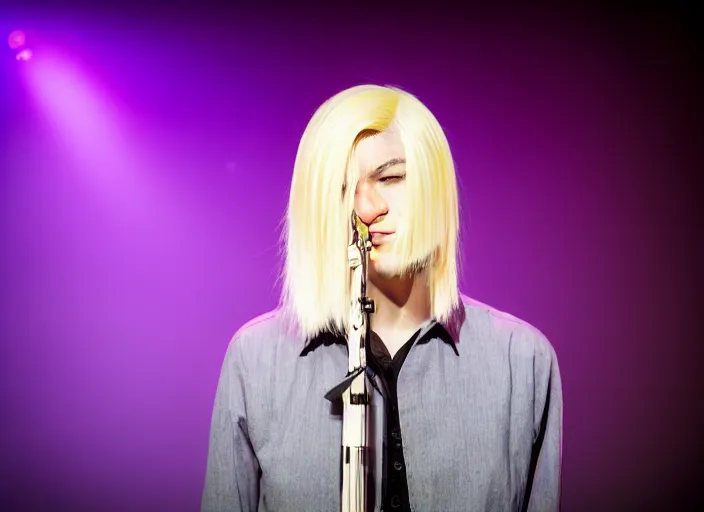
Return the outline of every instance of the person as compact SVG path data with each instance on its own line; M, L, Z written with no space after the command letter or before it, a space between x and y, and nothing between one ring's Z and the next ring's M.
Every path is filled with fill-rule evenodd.
M383 382L381 444L376 445L382 482L375 488L375 511L554 511L560 508L562 439L562 393L560 373L554 348L537 327L459 292L459 207L455 168L446 136L434 115L418 98L396 87L361 84L334 95L317 109L302 136L294 165L284 236L286 250L280 304L276 309L243 325L228 344L215 396L202 501L202 511L340 511L341 408L323 398L348 373L347 337L351 272L347 259L352 211L367 225L372 239L367 290L377 309L370 316L369 366Z

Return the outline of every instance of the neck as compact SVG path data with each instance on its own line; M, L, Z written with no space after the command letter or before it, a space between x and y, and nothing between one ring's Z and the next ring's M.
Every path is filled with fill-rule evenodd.
M375 303L375 313L371 314L370 326L381 338L392 356L410 337L425 322L431 318L430 293L425 272L416 274L390 278L386 278L370 273L370 278L368 282L368 295Z

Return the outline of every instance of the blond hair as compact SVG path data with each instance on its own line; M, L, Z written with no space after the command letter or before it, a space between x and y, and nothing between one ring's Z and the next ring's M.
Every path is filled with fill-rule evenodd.
M435 116L414 96L394 86L361 85L340 92L321 105L312 117L301 138L295 162L283 235L286 250L280 309L301 336L311 337L324 330L347 333L350 303L350 271L347 258L347 248L350 241L350 217L354 207L354 193L357 175L351 164L356 143L366 134L381 132L392 127L399 132L406 154L406 173L408 224L396 243L396 251L410 267L426 264L432 316L440 322L446 321L459 302L457 258L459 222L457 185L453 160L447 139Z

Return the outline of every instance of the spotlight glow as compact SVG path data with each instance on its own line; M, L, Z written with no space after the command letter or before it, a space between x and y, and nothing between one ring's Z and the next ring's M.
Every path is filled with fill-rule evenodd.
M11 32L8 38L8 43L10 48L14 50L19 48L23 46L26 41L25 33L19 30Z
M29 49L25 49L21 51L16 55L17 60L22 61L27 61L31 59L32 55L32 51Z

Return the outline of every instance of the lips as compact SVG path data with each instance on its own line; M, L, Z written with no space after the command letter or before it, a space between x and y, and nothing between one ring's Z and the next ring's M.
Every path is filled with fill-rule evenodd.
M393 233L389 232L371 232L371 240L373 245L379 245L384 242L387 238L391 236Z

